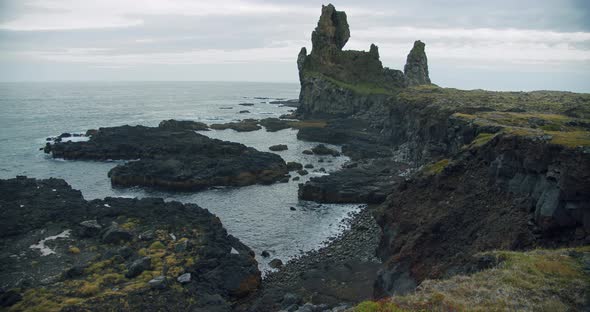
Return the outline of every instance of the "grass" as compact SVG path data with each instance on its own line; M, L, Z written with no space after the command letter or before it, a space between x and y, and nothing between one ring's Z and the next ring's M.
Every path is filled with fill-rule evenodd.
M532 136L537 137L544 136L548 136L551 143L564 146L571 148L584 147L590 146L590 129L582 125L590 125L590 119L575 118L557 114L535 113L495 112L479 112L474 114L454 113L452 116L483 127L496 126L500 128L502 133L521 136ZM483 145L489 141L494 136L488 133L484 136L479 135L474 141L469 144L469 147L478 147Z
M422 173L429 176L434 175L440 174L450 163L450 159L443 159L439 161L438 162L425 165L422 170Z
M389 298L386 303L371 304L365 303L360 304L355 311L485 311L556 311L579 310L582 306L590 288L590 273L584 270L582 259L590 257L590 246L573 249L535 250L526 252L496 251L486 253L494 256L502 260L498 266L469 275L461 275L442 280L426 280L417 288L416 292L403 296L396 296ZM378 306L391 307L388 309L377 309Z
M505 111L522 109L527 112L536 113L563 115L580 118L590 118L590 94L584 94L568 92L550 91L516 92L501 92L481 90L462 90L450 88L443 88L432 85L425 85L413 87L405 88L399 91L398 96L398 101L410 104L418 104L436 106L457 111L461 111L466 108L484 108L488 110L501 111Z
M346 89L358 94L368 95L373 94L390 95L394 95L398 92L391 90L389 90L379 86L372 84L367 83L359 84L353 84L341 81L325 75L321 73L312 71L306 71L303 75L310 77L314 77L324 79L341 88Z

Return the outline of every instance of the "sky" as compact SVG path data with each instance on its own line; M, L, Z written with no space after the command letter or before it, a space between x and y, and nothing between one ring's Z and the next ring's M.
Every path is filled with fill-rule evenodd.
M322 1L247 0L0 0L0 81L140 80L173 81L235 81L298 82L296 59L301 46L311 49L311 35L321 12ZM367 50L372 42L378 46L384 66L401 70L415 39L426 43L431 80L440 86L467 89L512 90L535 90L542 89L590 92L590 0L508 0L482 1L466 0L368 1L332 1L337 9L346 11L352 35L344 49Z

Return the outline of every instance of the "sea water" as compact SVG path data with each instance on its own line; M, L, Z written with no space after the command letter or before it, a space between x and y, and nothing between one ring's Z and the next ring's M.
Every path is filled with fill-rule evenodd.
M262 151L268 151L269 145L286 144L289 150L277 152L286 161L294 161L315 166L300 181L243 187L221 188L189 193L166 192L140 188L112 188L106 173L118 162L76 161L53 159L38 149L45 145L47 137L59 135L64 132L82 133L89 129L129 124L136 125L157 126L160 121L167 119L193 120L208 123L222 123L247 118L259 119L287 114L292 108L269 103L274 100L298 98L299 84L224 82L29 82L24 83L0 83L0 178L10 178L21 175L37 178L63 178L75 189L79 189L86 199L113 197L161 197L167 200L195 203L217 215L229 232L255 251L262 270L269 270L268 262L275 257L285 261L306 251L320 247L329 237L339 234L344 228L341 221L362 207L358 205L320 204L299 200L297 196L298 184L323 174L317 170L324 167L328 173L338 169L348 160L344 155L339 157L306 155L301 152L318 144L296 140L297 130L287 129L276 132L258 131L240 133L233 130L214 130L200 132L210 137L242 143ZM269 251L272 257L265 259L259 256L263 250ZM253 106L241 106L240 103L253 103ZM251 113L238 113L246 109Z

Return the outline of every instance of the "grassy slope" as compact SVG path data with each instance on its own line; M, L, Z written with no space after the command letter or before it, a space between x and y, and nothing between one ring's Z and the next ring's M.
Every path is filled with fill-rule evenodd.
M378 302L366 301L352 309L357 312L398 311L554 311L581 310L588 307L590 295L590 246L573 249L537 250L526 252L498 251L485 253L501 261L498 266L466 276L457 276L442 280L426 280L418 288L415 293L403 296L397 296Z

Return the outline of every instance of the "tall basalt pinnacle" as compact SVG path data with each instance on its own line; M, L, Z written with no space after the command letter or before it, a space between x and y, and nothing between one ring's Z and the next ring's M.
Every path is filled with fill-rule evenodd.
M336 11L335 7L331 4L326 5L328 6L322 6L322 12L316 28L312 34L312 49L314 53L326 50L341 50L347 42L350 37L350 32L348 23L346 13L342 11Z
M411 86L431 84L429 76L427 58L425 51L425 44L419 40L415 41L412 49L408 55L406 64L404 68L404 73L406 77L408 85Z

